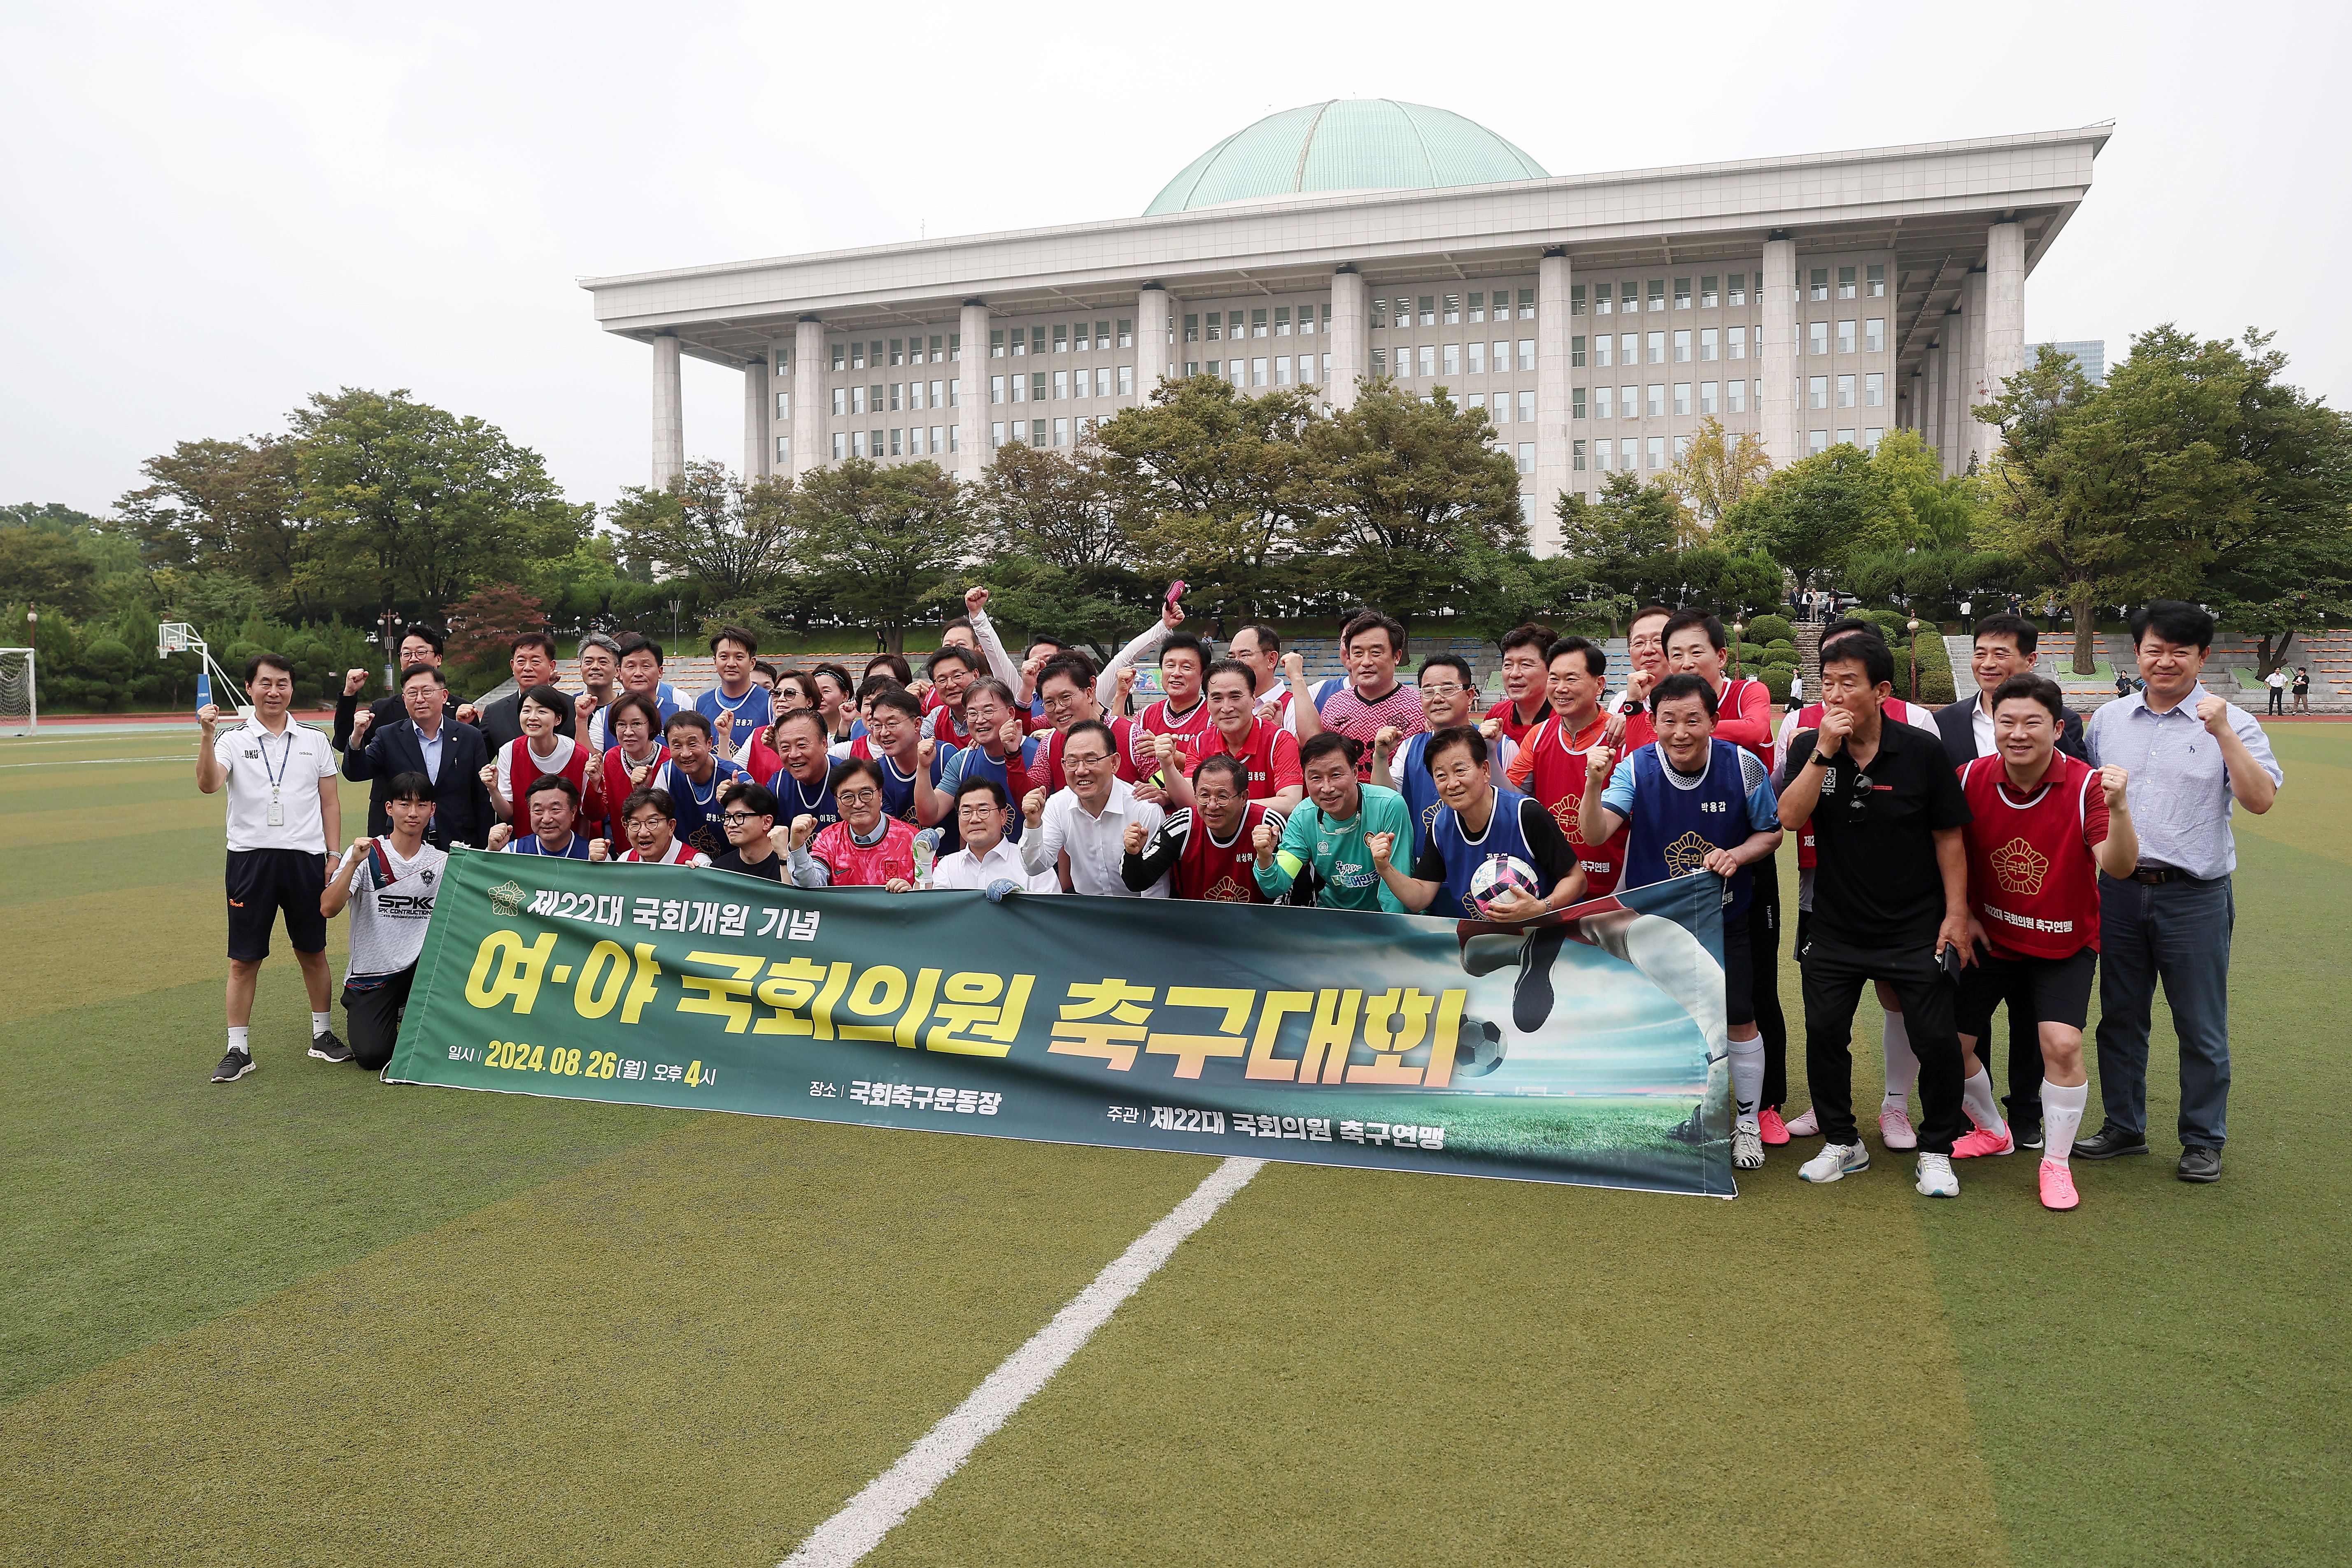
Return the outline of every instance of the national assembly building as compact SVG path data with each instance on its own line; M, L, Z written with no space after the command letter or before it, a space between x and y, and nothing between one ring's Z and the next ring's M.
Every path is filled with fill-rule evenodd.
M652 480L661 485L684 468L680 355L742 371L745 475L798 475L842 459L927 460L972 480L1007 441L1066 448L1169 377L1213 374L1248 390L1305 385L1342 407L1368 374L1485 409L1519 468L1535 546L1551 549L1558 494L1595 491L1612 472L1657 476L1705 420L1760 435L1776 465L1843 442L1871 447L1891 428L1916 429L1952 473L1990 454L1997 436L1973 416L2023 361L2025 280L2083 201L2111 126L1622 172L1554 176L1506 140L1446 110L1383 99L1341 99L1273 114L1207 149L1134 217L583 280L603 329L646 342L653 353Z

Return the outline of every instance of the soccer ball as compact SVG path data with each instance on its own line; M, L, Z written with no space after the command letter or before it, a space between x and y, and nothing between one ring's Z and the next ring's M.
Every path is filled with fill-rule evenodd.
M1472 874L1469 889L1469 899L1478 915L1487 915L1495 900L1507 889L1515 889L1531 897L1539 898L1543 895L1535 870L1525 862L1509 855L1497 854L1487 857Z

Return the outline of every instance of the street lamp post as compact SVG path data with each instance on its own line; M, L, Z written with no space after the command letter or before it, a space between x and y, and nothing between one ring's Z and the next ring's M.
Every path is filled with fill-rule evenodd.
M1745 622L1736 619L1732 628L1733 639L1733 653L1735 667L1735 675L1743 674L1739 644L1744 640Z
M682 599L674 599L668 601L673 615L673 625L671 642L673 653L675 651L678 635L678 620L682 606Z
M1907 621L1910 653L1910 700L1916 703L1918 697L1917 649L1917 635L1921 622L1915 615Z

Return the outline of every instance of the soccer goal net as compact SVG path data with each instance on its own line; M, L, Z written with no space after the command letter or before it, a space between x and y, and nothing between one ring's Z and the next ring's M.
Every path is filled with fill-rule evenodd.
M37 715L34 650L27 648L0 648L0 733L27 731L37 727Z

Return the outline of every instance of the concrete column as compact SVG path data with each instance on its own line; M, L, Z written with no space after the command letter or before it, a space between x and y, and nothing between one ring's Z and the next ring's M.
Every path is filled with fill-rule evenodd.
M745 455L742 473L746 482L771 475L773 466L771 436L772 409L769 392L770 367L765 358L748 362L744 370L744 429Z
M976 481L992 458L987 444L989 408L987 402L991 312L983 299L969 298L961 305L959 328L962 356L957 371L959 383L958 432L959 453L956 472L967 481Z
M1963 472L1967 465L1968 439L1960 427L1966 418L1968 367L1966 306L1958 304L1948 311L1939 339L1941 350L1940 447L1948 476ZM1960 298L1967 298L1964 284Z
M1367 339L1368 329L1363 279L1351 266L1343 266L1335 272L1332 282L1332 314L1330 340L1328 347L1332 361L1327 395L1330 407L1336 411L1351 406L1356 395L1356 382L1368 370Z
M1156 282L1141 287L1137 300L1136 391L1139 405L1148 402L1162 380L1174 371L1174 350L1168 340L1174 316L1174 302L1166 289Z
M1984 350L1984 389L1979 404L2002 395L2010 380L2022 371L2024 345L2024 232L2022 224L2012 221L1990 225L1982 329ZM2000 449L2001 438L1997 425L1982 424L1977 442L1987 461Z
M1939 403L1940 394L1940 350L1932 340L1922 354L1920 378L1916 384L1918 399L1917 418L1922 442L1937 461L1938 471L1942 472L1940 444L1942 430Z
M1794 240L1778 232L1765 243L1760 280L1763 308L1759 374L1764 384L1761 402L1762 431L1769 456L1776 467L1786 466L1804 455L1796 384L1800 366L1796 302L1797 269Z
M1564 247L1549 251L1539 259L1538 275L1536 402L1538 420L1534 482L1528 519L1530 544L1538 556L1554 555L1559 550L1557 501L1572 478L1569 465L1570 308L1570 259Z
M823 323L814 316L803 316L795 323L792 359L793 409L792 413L792 476L796 478L819 467L829 457L824 446L824 336Z
M653 339L653 379L651 485L659 489L682 474L684 466L681 374L679 343L675 336L665 332Z

